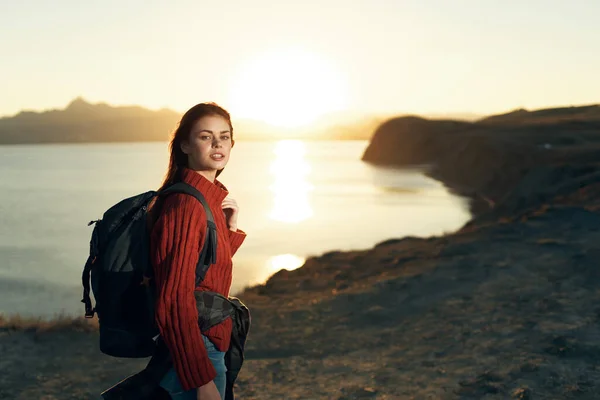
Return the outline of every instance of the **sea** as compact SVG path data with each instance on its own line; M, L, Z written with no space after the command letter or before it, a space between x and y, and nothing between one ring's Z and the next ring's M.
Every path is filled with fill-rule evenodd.
M408 236L425 237L452 232L469 220L468 200L452 194L439 182L427 177L422 169L406 169L375 167L360 160L369 141L320 141L280 140L236 142L229 163L220 178L240 207L238 226L248 234L246 240L234 258L233 294L247 286L264 282L274 273L282 269L292 270L301 266L307 258L335 250L367 249L384 240ZM160 185L168 164L168 142L142 143L14 145L0 147L0 314L49 318L61 315L83 316L81 274L89 249L89 241L92 229L87 222L100 218L107 208L124 198L156 188Z

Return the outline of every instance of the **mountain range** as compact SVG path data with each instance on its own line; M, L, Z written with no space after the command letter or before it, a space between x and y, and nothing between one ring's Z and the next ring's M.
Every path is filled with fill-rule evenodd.
M114 106L104 103L93 104L78 96L64 108L42 111L22 111L15 115L0 118L0 144L70 143L99 142L129 142L166 141L176 126L182 114L170 109L151 110L138 106ZM277 139L366 140L370 138L377 127L386 120L397 115L377 115L365 113L361 115L348 112L339 112L323 116L309 126L298 128L285 128L275 127L261 121L246 119L233 121L236 140L272 140ZM470 114L456 115L452 116L461 119L472 119L476 117Z

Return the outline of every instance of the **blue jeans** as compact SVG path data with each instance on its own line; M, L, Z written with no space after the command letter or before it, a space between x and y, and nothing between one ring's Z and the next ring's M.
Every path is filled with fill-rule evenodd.
M221 399L224 400L226 388L226 369L224 357L225 353L218 350L210 340L206 336L202 335L203 340L208 353L208 356L214 367L217 373L214 382L221 396ZM197 389L193 389L186 391L184 391L178 378L175 369L171 368L161 381L160 386L167 391L173 400L197 400Z

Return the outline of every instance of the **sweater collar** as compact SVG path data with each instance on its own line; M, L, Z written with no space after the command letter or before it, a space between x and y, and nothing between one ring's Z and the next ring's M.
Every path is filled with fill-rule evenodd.
M189 168L183 168L181 173L182 181L191 185L202 193L210 204L220 207L222 202L229 193L226 187L221 182L216 179L214 183L209 180L197 172Z

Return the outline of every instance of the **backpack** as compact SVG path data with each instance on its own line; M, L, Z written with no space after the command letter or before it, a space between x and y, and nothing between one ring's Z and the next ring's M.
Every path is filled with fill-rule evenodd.
M203 205L208 221L206 239L199 258L196 270L196 283L202 281L210 265L215 263L217 242L216 227L212 213L201 193L191 185L182 182L178 182L160 191L149 191L123 200L109 208L100 220L91 221L88 226L95 225L90 239L90 253L84 267L82 277L85 318L93 318L95 312L98 316L100 352L114 357L137 358L145 358L153 355L159 333L155 318L156 289L153 280L153 270L150 260L150 230L148 224L148 205L156 196L166 196L172 193L184 193L195 197ZM90 296L90 282L96 304L93 308Z

